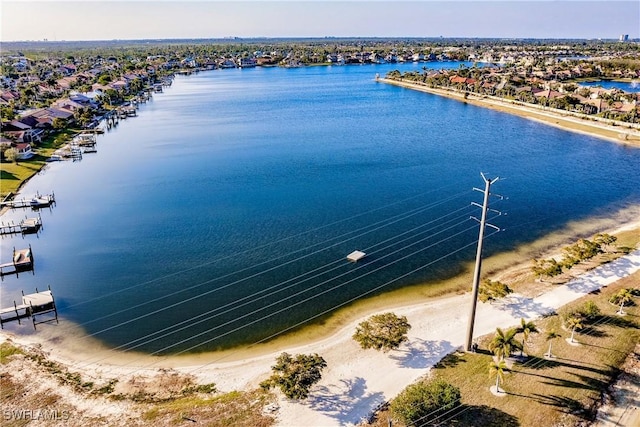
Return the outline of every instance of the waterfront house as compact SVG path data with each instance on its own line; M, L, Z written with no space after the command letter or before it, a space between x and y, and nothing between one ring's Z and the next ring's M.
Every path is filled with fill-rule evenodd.
M26 160L34 156L35 153L32 150L32 146L28 143L23 143L16 143L12 146L16 149L17 153L16 158L19 160Z
M256 58L250 57L241 57L239 63L239 67L242 68L250 68L255 67L257 66L257 62Z

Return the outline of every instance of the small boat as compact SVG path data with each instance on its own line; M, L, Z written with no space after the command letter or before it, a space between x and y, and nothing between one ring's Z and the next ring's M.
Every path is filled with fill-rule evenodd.
M61 161L63 160L63 156L57 154L53 154L48 158L45 160L48 162Z
M42 196L38 197L31 198L30 205L32 208L47 207L51 205L52 201L50 197L45 196Z

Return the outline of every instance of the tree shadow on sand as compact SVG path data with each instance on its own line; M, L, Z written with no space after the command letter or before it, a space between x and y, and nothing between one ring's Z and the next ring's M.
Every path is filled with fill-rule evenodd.
M357 377L347 380L340 380L338 384L315 387L306 402L313 410L320 412L339 421L340 425L358 422L364 415L359 413L365 405L368 408L372 408L384 401L384 397L383 393L368 393L365 379L361 377Z
M509 312L514 318L529 318L547 316L555 313L555 309L538 302L531 298L517 295L512 295L501 305L496 305L495 307L503 311Z
M426 368L432 366L457 348L447 341L430 341L419 339L413 339L411 343L394 352L390 357L398 362L401 366L409 368L418 369Z

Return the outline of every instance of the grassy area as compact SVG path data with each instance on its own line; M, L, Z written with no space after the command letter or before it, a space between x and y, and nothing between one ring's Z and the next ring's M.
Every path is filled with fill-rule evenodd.
M17 354L24 354L23 351L7 342L3 342L0 346L0 365L8 363L10 361L11 357Z
M563 329L560 315L550 316L535 322L541 333L533 334L526 345L525 352L530 356L519 361L511 359L502 386L506 391L506 397L497 397L490 392L489 387L495 384L495 377L490 377L488 367L493 356L487 349L493 334L479 338L479 353L453 353L441 361L432 372L431 378L440 378L460 388L462 396L462 405L427 425L435 425L438 421L445 425L469 426L486 425L515 426L577 425L592 419L603 393L618 375L618 368L640 340L640 308L637 303L633 306L625 308L626 316L615 315L617 307L608 302L609 298L620 289L637 287L640 282L640 271L635 274L580 299L563 308L560 312L581 307L588 301L593 301L603 312L575 335L580 345L574 346L565 341L571 332ZM552 352L556 357L548 360L543 357L549 345L545 338L546 332L554 330L562 336L552 341ZM383 411L374 424L385 427L389 414Z
M157 405L143 414L142 419L149 424L166 423L179 424L189 421L211 427L222 426L246 426L265 427L273 424L273 418L263 414L262 408L269 403L272 395L260 391L246 392L239 392L235 391L210 398L192 397L182 398L169 403Z
M38 147L34 149L35 154L31 159L17 162L3 162L0 177L0 197L3 198L10 193L15 193L22 185L26 181L40 171L46 163L46 159L57 149L73 138L78 131L72 130L64 130L55 135L48 136Z

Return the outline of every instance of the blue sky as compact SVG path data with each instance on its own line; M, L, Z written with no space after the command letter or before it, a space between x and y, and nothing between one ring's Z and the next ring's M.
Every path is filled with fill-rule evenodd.
M431 0L399 1L356 0L346 1L328 0L284 1L256 0L217 1L111 0L58 1L2 0L0 4L1 26L0 38L4 41L25 40L88 40L243 37L483 37L510 38L596 38L617 39L620 34L629 34L631 38L640 38L640 1L542 0L507 0L499 1L460 0L438 1Z

